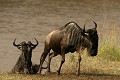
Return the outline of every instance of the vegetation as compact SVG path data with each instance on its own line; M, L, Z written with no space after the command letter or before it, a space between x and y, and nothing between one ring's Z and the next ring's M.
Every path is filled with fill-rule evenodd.
M112 27L111 31L106 31L104 34L101 45L99 48L99 56L102 58L106 60L113 61L120 61L120 52L119 43L117 39L119 36L117 35L117 31L120 29L116 29L118 28L114 25L110 26ZM109 30L109 27L107 27L111 25L105 24L105 28L108 28Z

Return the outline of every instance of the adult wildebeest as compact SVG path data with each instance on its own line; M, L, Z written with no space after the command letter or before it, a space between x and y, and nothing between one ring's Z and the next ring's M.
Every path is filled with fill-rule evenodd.
M65 61L65 54L69 52L73 53L73 52L77 51L76 52L78 55L78 61L77 74L79 77L80 71L80 65L81 59L81 55L84 49L87 48L87 50L88 54L92 56L96 56L98 51L98 36L96 28L97 28L97 24L93 21L95 25L95 27L91 29L85 30L85 26L84 25L84 29L82 29L74 22L70 22L66 24L66 25L55 30L48 34L45 40L45 44L44 51L41 56L40 60L40 64L39 73L41 73L42 69L42 65L45 59L49 52L48 63L48 68L47 72L51 73L50 72L50 64L52 57L54 57L58 55L59 53L61 56L62 57L60 66L57 72L59 76L60 74L60 72L62 65ZM53 52L51 53L49 53L52 48Z
M34 64L36 65L32 65L32 60L31 62L32 54L32 50L35 49L35 48L38 44L38 42L36 38L33 38L36 40L36 44L32 44L29 40L27 44L25 41L24 41L19 44L17 44L15 43L16 39L14 40L13 45L18 48L18 49L22 51L22 52L17 62L13 68L12 71L12 73L22 73L29 74L33 74L37 73L39 69L39 65Z

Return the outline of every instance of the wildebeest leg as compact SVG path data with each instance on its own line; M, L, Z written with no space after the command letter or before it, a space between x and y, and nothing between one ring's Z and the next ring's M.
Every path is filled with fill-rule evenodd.
M50 72L50 67L51 59L59 54L55 52L53 52L49 54L48 59L48 67L47 65L48 69L47 67L47 73L50 74L51 70Z
M39 73L41 74L42 69L42 65L45 60L45 59L47 55L50 51L50 50L49 46L45 45L44 51L41 56L40 60L40 64Z
M80 74L80 67L81 57L78 52L78 64L77 69L77 73L76 73L78 77Z
M30 73L28 69L29 68L24 68L24 72L25 74L29 74Z
M80 63L82 59L81 60L81 55L83 51L82 48L78 53L77 51L78 56L78 60L77 71L76 73L78 77L80 74Z
M60 75L60 71L62 66L65 61L65 51L61 51L62 53L61 52L61 57L62 57L60 66L57 72L58 75Z

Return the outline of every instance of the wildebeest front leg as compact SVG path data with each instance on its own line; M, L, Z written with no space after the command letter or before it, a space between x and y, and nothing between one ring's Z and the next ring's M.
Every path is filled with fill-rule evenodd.
M65 53L66 52L62 51L61 56L62 57L60 66L57 72L58 75L60 75L60 71L62 66L65 61Z
M78 61L77 68L77 72L76 73L78 77L80 74L80 63L82 59L81 60L81 55L83 51L83 49L81 49L78 53L77 51L78 57Z
M29 74L30 73L28 69L26 68L24 68L24 72L25 74Z
M76 73L78 77L80 74L80 68L81 56L80 57L78 52L78 61L77 68L77 72Z
M53 52L49 54L48 59L48 67L47 65L48 69L47 67L47 73L50 74L51 73L50 68L51 59L59 54L55 52Z

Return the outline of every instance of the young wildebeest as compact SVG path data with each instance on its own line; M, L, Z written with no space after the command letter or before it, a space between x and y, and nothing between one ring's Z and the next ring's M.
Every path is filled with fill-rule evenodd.
M74 22L70 22L68 23L64 26L55 30L48 34L45 40L45 44L44 51L41 56L40 60L40 64L39 73L41 73L42 69L42 65L45 59L49 52L48 63L48 68L47 72L50 73L50 64L52 57L54 57L58 55L58 53L62 57L60 66L57 72L58 75L60 75L60 72L62 65L65 61L65 54L69 52L73 53L73 52L77 51L76 52L78 55L78 61L77 74L79 77L80 73L80 68L81 56L84 49L87 48L87 50L88 54L92 56L96 56L97 55L98 47L98 36L96 28L97 28L97 25L94 21L95 27L91 29L85 30L85 26L84 29L82 29ZM49 53L51 49L55 52L50 53Z
M39 65L34 64L36 65L32 65L32 60L31 62L32 54L32 50L36 48L35 47L39 44L38 43L37 39L33 38L35 39L37 44L32 44L29 40L27 44L25 41L24 41L19 44L15 44L16 39L14 40L13 45L18 48L18 49L22 51L22 52L17 62L13 68L12 71L12 73L22 73L29 74L33 74L37 73L37 72L39 69Z

